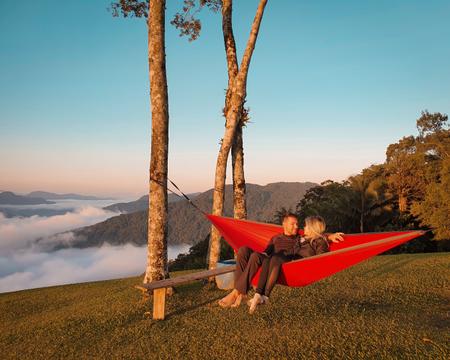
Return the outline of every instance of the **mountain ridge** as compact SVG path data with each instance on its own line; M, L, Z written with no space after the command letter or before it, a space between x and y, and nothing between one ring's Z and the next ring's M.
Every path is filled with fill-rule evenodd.
M101 200L111 200L111 198L103 198L95 196L87 195L83 195L74 193L70 193L60 194L51 192L41 191L33 191L26 195L27 196L34 197L38 197L42 198L46 200Z
M148 207L148 195L143 195L138 199L134 201L128 202L117 203L109 205L103 208L104 210L123 213L124 214L129 213L146 210ZM168 195L168 203L176 202L184 199L184 198L172 193ZM200 192L195 193L187 194L188 197L192 199L196 197Z
M106 243L113 245L121 245L129 243L139 246L147 244L147 211L139 211L127 214L121 214L99 223L37 240L38 243L49 251L70 247L83 248L95 246L101 246ZM302 183L286 182L265 185L247 184L247 196L248 220L268 222L272 220L276 212L282 208L294 210L299 201L303 198L306 191L317 184L309 182ZM195 244L204 239L209 232L211 225L201 212L192 207L186 200L169 203L168 240L168 245L183 244ZM213 190L211 189L196 196L193 202L203 211L208 212L212 205ZM226 185L224 216L232 216L233 201L232 194L232 185Z
M10 191L4 191L0 193L0 205L33 205L52 204L56 204L53 202L40 197L33 197L21 195L18 195Z

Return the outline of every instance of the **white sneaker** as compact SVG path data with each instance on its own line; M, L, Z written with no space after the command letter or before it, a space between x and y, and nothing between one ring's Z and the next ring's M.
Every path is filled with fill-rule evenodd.
M252 314L253 314L256 309L257 305L261 303L262 299L262 297L259 293L255 293L255 294L250 303L249 313Z
M264 295L262 295L261 304L268 304L269 302L269 297Z

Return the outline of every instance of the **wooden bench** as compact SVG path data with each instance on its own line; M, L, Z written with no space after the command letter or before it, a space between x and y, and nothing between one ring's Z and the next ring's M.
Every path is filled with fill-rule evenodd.
M212 277L235 271L236 265L229 265L222 267L183 275L173 278L166 279L142 285L142 287L149 291L153 290L153 319L162 320L165 318L165 309L166 289L172 287L194 281Z

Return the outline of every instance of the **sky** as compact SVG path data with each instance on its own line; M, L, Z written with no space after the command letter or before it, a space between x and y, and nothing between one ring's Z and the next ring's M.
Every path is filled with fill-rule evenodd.
M249 72L247 104L250 108L251 122L244 131L245 170L247 182L262 184L281 181L308 181L319 182L329 179L340 181L370 165L384 161L386 147L404 136L416 134L415 122L422 111L450 113L450 24L448 20L450 2L446 0L341 0L269 0L267 5ZM23 193L40 190L121 197L140 196L147 192L151 121L149 95L146 24L143 19L113 18L108 10L111 0L58 1L54 0L0 0L0 189ZM221 113L227 81L220 15L204 9L200 14L202 33L199 39L191 43L180 37L169 21L182 5L182 0L167 0L166 48L170 122L169 177L187 192L203 191L213 187L215 163L224 127L224 120ZM245 47L258 0L241 0L234 3L234 29L240 58Z

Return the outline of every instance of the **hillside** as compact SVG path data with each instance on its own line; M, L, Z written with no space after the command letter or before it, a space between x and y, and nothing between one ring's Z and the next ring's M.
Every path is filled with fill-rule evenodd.
M6 218L19 217L30 217L34 216L47 217L65 214L72 211L72 208L58 209L47 209L43 208L41 209L37 208L23 209L13 208L15 207L3 206L5 207L0 206L0 211Z
M110 198L102 198L94 196L76 194L72 193L60 194L50 192L40 191L34 191L30 193L26 196L33 197L39 197L48 200L69 200L67 199L74 200L107 200Z
M148 195L144 195L135 201L124 203L118 203L107 206L103 208L105 210L122 213L124 214L141 211L148 209ZM168 203L176 202L182 200L183 198L174 194L170 193L168 196ZM199 193L188 194L188 198L194 199Z
M123 214L94 225L71 231L74 239L70 242L58 242L59 234L46 239L39 239L38 242L52 244L53 249L68 247L77 247L81 248L93 246L99 246L105 243L116 245L127 243L138 245L143 245L147 243L147 215L145 211L128 214ZM307 190L317 184L311 183L275 183L264 186L247 184L248 219L259 221L271 221L276 211L282 207L294 209ZM185 200L169 203L168 244L194 244L205 238L209 232L210 224L201 213L196 210ZM211 209L213 191L209 190L196 196L193 202L201 209L207 212ZM232 216L232 188L230 184L226 187L225 208L225 216Z
M222 309L215 304L226 292L204 286L199 282L178 287L176 293L167 299L167 319L159 322L151 320L147 313L151 311L151 299L143 299L141 293L132 287L142 281L141 277L47 288L0 294L0 347L3 359L73 359L96 358L125 359L243 359L251 358L336 359L448 359L450 355L448 344L449 324L448 310L450 253L379 256L305 288L275 287L269 305L259 307L255 314L249 316L246 304L234 309Z
M54 202L48 201L41 197L35 197L19 195L15 194L9 191L5 191L0 193L0 204L3 205L31 205L50 204L54 204Z

